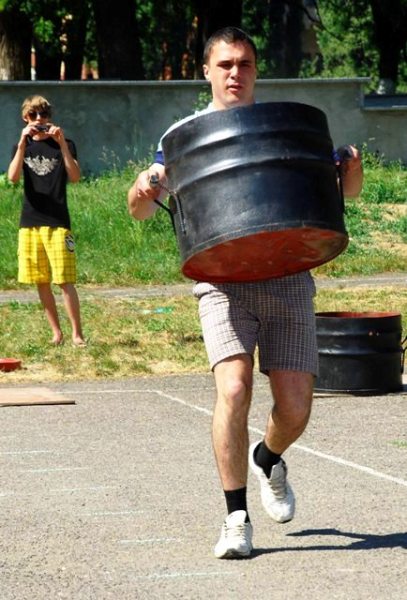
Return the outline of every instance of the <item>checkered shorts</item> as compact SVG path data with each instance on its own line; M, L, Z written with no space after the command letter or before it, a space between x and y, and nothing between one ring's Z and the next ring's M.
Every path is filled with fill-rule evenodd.
M297 274L258 282L212 284L204 282L197 283L194 288L194 294L199 300L199 311L205 344L211 368L224 359L243 353L253 356L258 345L260 371L267 374L271 370L293 370L318 374L318 357L313 299L315 292L315 284L309 271Z
M32 284L50 283L52 274L52 282L56 284L76 283L76 261L74 239L70 230L62 227L55 228L46 226L24 228L19 229L18 262L19 267L18 276L18 282Z

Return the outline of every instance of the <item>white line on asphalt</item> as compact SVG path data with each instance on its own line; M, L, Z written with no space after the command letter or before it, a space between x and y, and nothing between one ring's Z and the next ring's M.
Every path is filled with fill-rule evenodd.
M83 516L118 516L129 515L142 514L146 512L143 510L123 510L121 511L88 511L80 513Z
M179 543L183 541L182 539L172 538L152 538L148 539L130 539L118 540L118 543L123 544L147 544L164 543L177 542Z
M62 493L67 492L69 493L79 491L79 492L84 491L103 491L109 489L117 489L121 487L119 486L88 486L84 487L62 488L55 488L48 491L51 493Z
M407 487L407 481L370 468L338 457L320 452L299 444L293 443L292 447L338 464L350 467L363 472ZM112 390L88 390L86 394L108 394L112 393L117 394L149 393L156 394L203 413L209 416L213 417L213 412L209 410L190 403L175 396L165 393L160 390L152 389L130 389L125 390L116 389ZM249 427L250 430L263 436L264 432L254 427ZM83 391L73 392L70 391L69 394L83 394Z
M57 488L49 490L43 490L42 493L45 494L56 494L77 492L88 491L104 491L108 489L116 489L121 487L119 486L87 486L89 487L65 488ZM0 493L0 498L13 496L18 497L25 497L38 496L38 492L24 492L20 493L12 491L13 492L4 492Z
M51 450L24 450L20 451L4 451L0 452L0 455L18 455L37 454L44 454L55 453L55 451Z
M407 487L407 481L370 468L332 455L320 452L299 444L293 443L292 447L338 464L356 469L363 472L398 484ZM206 414L212 416L213 412L193 404L187 402L175 396L173 396L157 390L156 394L167 398L178 403ZM257 428L249 426L249 430L264 436L264 431Z
M91 468L89 467L57 467L53 468L31 469L24 469L20 470L20 472L33 473L44 473L48 472L69 471L88 470Z
M406 487L407 487L407 481L378 471L369 467L364 466L347 460L317 451L296 443L294 443L293 446L298 449L303 451L336 463L356 469L379 478L385 479Z
M86 390L86 395L90 395L119 394L145 394L143 393L159 394L161 390L145 388L147 389L124 389L116 388L118 389L94 390ZM79 391L68 391L67 393L70 395L78 395L83 396L85 392L77 390ZM212 386L207 386L209 387L203 388L208 390L212 389ZM187 388L183 388L184 390L191 391L191 390Z
M149 580L168 579L183 578L200 577L204 577L233 576L237 576L236 572L220 571L215 571L211 572L179 572L159 574L160 573L155 573L148 575L133 576L135 580Z

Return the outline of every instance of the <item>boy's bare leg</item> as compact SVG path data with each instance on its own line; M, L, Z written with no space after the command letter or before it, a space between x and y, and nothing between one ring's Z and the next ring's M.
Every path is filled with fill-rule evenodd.
M56 304L55 298L49 283L44 283L42 284L37 284L38 293L48 321L53 333L52 343L58 345L62 343L63 339L63 334L61 330L60 325Z
M63 284L59 284L62 289L65 307L72 326L72 341L74 345L81 346L86 344L82 330L80 314L80 307L79 298L74 284L70 283Z

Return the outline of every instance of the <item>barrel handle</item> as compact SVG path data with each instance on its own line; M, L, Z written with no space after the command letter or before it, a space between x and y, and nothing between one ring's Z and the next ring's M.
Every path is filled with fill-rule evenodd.
M178 212L180 220L181 230L184 235L186 234L185 220L181 202L177 194L169 189L159 181L159 177L158 174L152 174L150 177L150 187L159 187L164 190L168 193L170 198L174 199L176 207L176 212ZM172 210L164 204L157 199L153 201L159 206L169 213L174 231L176 232L175 222L174 218L174 214Z
M342 214L346 212L344 195L342 177L339 167L337 167L337 174L339 182L340 205L342 210Z
M344 161L348 160L353 157L353 151L349 145L340 146L335 152L334 150L334 158L336 166L337 174L339 182L339 189L341 204L342 212L344 213L346 212L345 201L344 197L343 184L341 172L341 165Z
M404 371L404 368L405 358L407 350L407 335L401 342L401 372L403 375Z
M174 216L173 213L170 208L157 199L154 200L154 201L157 205L165 210L170 216L172 225L174 232L176 231L175 226Z

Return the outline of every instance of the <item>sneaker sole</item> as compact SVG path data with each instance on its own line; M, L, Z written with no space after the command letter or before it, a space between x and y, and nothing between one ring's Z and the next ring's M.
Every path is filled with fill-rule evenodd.
M221 559L238 559L245 558L249 557L252 551L253 550L250 550L244 553L231 549L224 554L220 556L215 555L216 558Z

